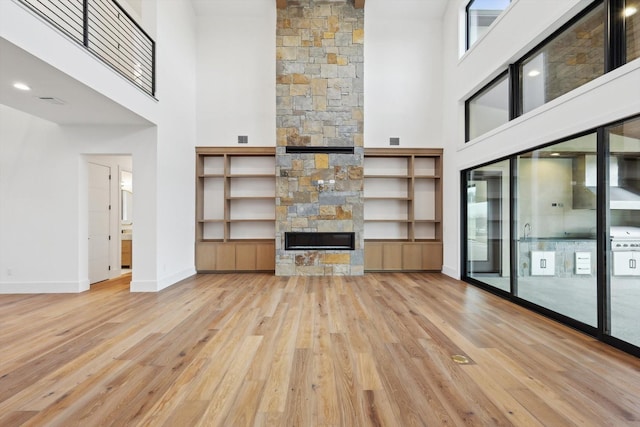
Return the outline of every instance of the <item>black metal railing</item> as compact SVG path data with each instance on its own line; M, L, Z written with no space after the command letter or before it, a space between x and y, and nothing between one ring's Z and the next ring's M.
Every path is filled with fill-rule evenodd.
M19 0L25 5L93 53L148 94L155 96L155 43L147 34L115 0Z

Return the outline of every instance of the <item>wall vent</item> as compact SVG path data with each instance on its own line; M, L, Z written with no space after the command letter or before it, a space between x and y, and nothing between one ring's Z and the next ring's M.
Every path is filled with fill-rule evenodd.
M246 136L238 136L238 144L248 144L248 136L244 135Z
M37 97L41 100L48 103L56 105L64 105L65 103L64 101L58 98L52 97L42 96L44 97Z
M398 137L391 137L390 140L390 145L393 146L399 146L400 144L400 138Z

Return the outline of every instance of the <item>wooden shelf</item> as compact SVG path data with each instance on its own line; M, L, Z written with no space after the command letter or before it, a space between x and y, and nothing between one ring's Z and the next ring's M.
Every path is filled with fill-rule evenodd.
M273 271L275 267L275 147L196 147L196 154L196 259L196 270L200 272L231 271Z
M230 175L225 175L225 177L232 178L275 178L275 174L228 174Z
M225 200L275 200L275 196L229 196L225 198L227 199Z
M391 200L410 201L413 199L410 197L396 197L388 196L390 197L384 196L368 196L363 198L365 199L363 200L382 200L380 201Z
M388 174L390 175L384 174L379 174L373 175L366 175L362 176L366 179L367 178L386 178L405 179L410 179L410 177L406 175L398 175Z
M442 227L440 218L442 217L442 189L441 185L442 149L378 148L380 149L365 149L364 177L375 180L376 189L364 197L365 209L365 262L365 271L431 270L440 271L442 267ZM405 197L386 197L384 193L391 194L406 193ZM397 218L381 218L384 216L397 216ZM389 200L389 204L379 203Z

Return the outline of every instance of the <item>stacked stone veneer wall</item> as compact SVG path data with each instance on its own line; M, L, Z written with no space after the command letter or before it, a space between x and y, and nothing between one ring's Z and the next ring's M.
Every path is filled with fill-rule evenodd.
M355 8L352 1L335 2L309 0L289 1L287 9L278 9L277 26L277 132L276 167L276 274L285 276L300 275L362 275L364 270L363 241L363 46L364 10ZM300 251L284 251L284 233L291 232L327 232L346 231L355 233L355 251L314 250ZM354 147L354 154L314 153L286 154L286 146L302 146L325 147L343 146Z
M599 7L588 15L581 24L576 26L553 41L547 52L546 60L545 101L550 101L604 74L604 7Z

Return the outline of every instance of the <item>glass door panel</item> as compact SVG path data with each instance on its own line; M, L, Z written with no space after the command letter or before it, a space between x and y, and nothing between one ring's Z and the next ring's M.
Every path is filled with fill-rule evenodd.
M634 119L608 129L610 158L609 201L609 216L611 245L609 254L611 269L609 273L610 283L611 335L640 347L640 119Z
M467 234L466 238L467 254L467 275L489 285L510 292L509 226L509 161L502 161L467 172Z
M518 283L517 296L538 305L592 326L597 326L596 199L596 134L594 133L523 154L517 157L517 196L516 209L518 213L516 233Z

